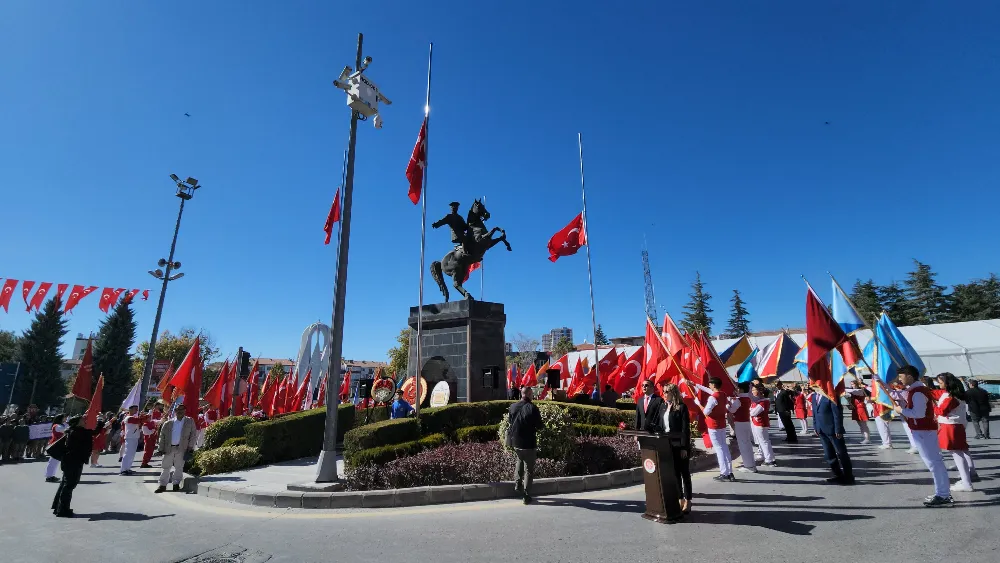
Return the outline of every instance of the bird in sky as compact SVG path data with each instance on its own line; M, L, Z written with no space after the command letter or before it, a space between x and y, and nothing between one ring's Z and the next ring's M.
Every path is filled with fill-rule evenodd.
M185 111L184 116L189 117L190 117L190 114L186 112Z

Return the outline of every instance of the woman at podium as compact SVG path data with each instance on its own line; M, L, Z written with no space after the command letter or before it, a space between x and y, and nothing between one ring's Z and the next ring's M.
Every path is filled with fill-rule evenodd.
M663 431L671 434L671 443L673 454L673 464L679 493L681 509L685 515L691 511L692 492L692 483L689 463L691 442L690 433L690 417L689 412L681 397L678 387L674 384L668 384L664 389L664 401L661 407L661 417Z

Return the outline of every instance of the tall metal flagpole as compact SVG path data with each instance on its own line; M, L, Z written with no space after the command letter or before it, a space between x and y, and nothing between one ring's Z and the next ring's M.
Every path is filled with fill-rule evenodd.
M481 275L480 273L481 283L481 290L480 301L484 301L484 290L485 268L485 258L484 256L480 263L480 267ZM486 200L486 196L483 196L482 201L485 206Z
M590 295L592 318L592 325L594 337L594 348L595 358L593 370L595 370L597 399L601 400L602 391L600 373L600 368L598 356L598 344L596 340L597 324L594 303L594 297L592 275L590 246L589 225L587 218L586 196L585 187L583 155L582 140L582 133L578 133L578 139L580 166L581 185L583 205L583 230L586 241L587 253L588 277L590 289Z
M416 363L414 379L415 388L414 411L415 418L419 418L420 406L420 382L422 367L422 321L424 292L425 246L427 195L427 183L429 163L429 111L431 84L433 45L432 41L429 45L425 107L424 132L424 162L421 193L422 206L421 219L421 232L419 286L417 330L416 341Z

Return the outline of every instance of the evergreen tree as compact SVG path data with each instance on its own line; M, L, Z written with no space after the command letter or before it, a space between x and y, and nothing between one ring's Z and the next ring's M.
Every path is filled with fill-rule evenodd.
M878 292L879 289L872 279L862 282L859 278L853 286L850 297L858 312L870 327L874 327L882 310L882 306Z
M950 321L949 300L944 292L946 288L936 283L936 273L931 270L930 266L914 260L916 269L908 274L907 280L904 282L907 301L907 323L913 325L932 324Z
M750 333L748 314L744 303L738 290L734 289L733 292L731 314L726 331L721 336L725 338L739 338L746 334Z
M598 324L596 329L595 336L595 344L603 346L612 344L609 339L608 339L603 330L602 325Z
M103 405L110 410L120 405L133 385L132 358L130 351L135 342L136 324L133 311L128 301L121 299L107 317L101 322L93 349L94 364L92 389L96 387L96 378L103 374L104 378Z
M689 294L690 300L683 308L685 312L684 316L681 322L681 327L687 332L693 334L703 332L707 335L711 335L711 327L713 323L713 319L710 315L713 311L709 304L709 302L712 296L704 291L704 285L700 278L700 272L696 272L696 279L692 285L692 293Z
M277 384L286 376L286 372L283 364L279 363L276 363L269 368L268 376Z
M575 351L575 347L573 343L569 338L563 337L554 345L552 352L552 356L557 359L568 353Z
M0 330L0 363L17 362L19 357L20 342L21 338L11 331Z
M878 297L881 308L898 326L904 326L907 322L907 302L905 292L900 286L898 282L893 282L885 286L878 286L877 291Z
M20 349L21 375L17 380L15 388L15 402L24 405L35 404L43 409L51 405L59 404L67 392L66 385L61 376L60 370L62 362L59 350L62 345L62 339L67 332L67 324L63 316L61 300L57 297L49 300L36 315L29 329L23 333Z
M957 322L993 319L1000 318L1000 281L995 274L991 274L990 278L972 281L967 284L958 284L954 286L950 297L951 305L952 320Z

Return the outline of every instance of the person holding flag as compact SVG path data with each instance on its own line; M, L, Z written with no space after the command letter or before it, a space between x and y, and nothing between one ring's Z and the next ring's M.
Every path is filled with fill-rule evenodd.
M139 415L139 408L137 404L133 404L128 407L128 414L125 418L123 427L125 448L122 457L120 469L120 475L129 476L134 474L131 468L135 458L141 433L140 427L144 421L144 417Z
M848 402L848 407L852 413L852 420L858 423L859 428L863 438L860 444L867 445L871 443L870 438L870 431L868 425L869 416L867 409L868 395L861 380L855 379L852 389L846 391Z
M835 476L827 479L828 484L853 485L855 481L852 464L844 438L843 413L840 403L830 399L823 390L822 378L817 381L811 382L816 391L812 401L814 414L813 425L815 435L820 438L824 451L824 459L829 465ZM826 369L829 370L829 362L826 362ZM822 371L822 361L818 366Z
M83 469L92 450L94 428L87 428L81 416L73 416L68 421L65 439L66 445L65 450L62 454L60 466L63 473L61 481L52 503L52 509L54 516L62 518L72 518L74 514L71 505L74 490L81 478ZM88 422L93 416L87 416Z
M925 498L924 505L930 507L950 506L954 504L949 489L949 480L947 471L942 458L937 436L938 424L934 411L935 402L930 390L918 380L920 371L912 365L904 365L898 371L898 380L905 387L894 408L895 412L903 416L912 436L913 442L926 467L932 474L934 485L934 494Z
M709 384L711 394L703 406L699 397L695 397L695 403L704 415L710 437L718 460L720 475L713 479L717 481L724 481L735 482L736 479L732 472L732 460L727 441L727 418L729 398L721 390L724 382L718 377L710 377Z
M769 422L770 401L767 397L765 388L761 383L751 387L753 398L753 405L750 410L753 437L759 446L762 456L763 465L773 467L777 465L775 459L774 453L769 434L770 420Z
M740 455L743 461L742 466L736 470L745 473L758 473L755 462L753 432L751 426L751 408L753 402L750 393L750 382L742 382L737 385L739 394L731 399L728 410L732 413L734 422L734 430Z

